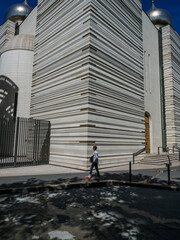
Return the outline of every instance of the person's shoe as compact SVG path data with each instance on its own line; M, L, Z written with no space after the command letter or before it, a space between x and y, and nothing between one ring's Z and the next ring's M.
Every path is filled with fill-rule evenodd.
M86 176L86 178L91 179L91 176Z

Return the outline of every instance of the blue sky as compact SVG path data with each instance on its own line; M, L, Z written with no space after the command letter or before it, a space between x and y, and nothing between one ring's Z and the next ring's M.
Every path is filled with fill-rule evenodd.
M171 14L173 21L173 26L178 33L180 34L180 0L155 0L155 5L156 7L166 9ZM16 3L20 3L24 1L22 0L3 0L1 1L0 16L0 26L4 21L4 17L5 13L9 6L10 6ZM147 11L151 8L151 0L142 0L143 8L146 12ZM28 0L28 2L31 7L35 7L37 3L37 0ZM126 1L130 1L132 0L128 0ZM52 0L48 0L50 1ZM75 1L77 0L73 0Z

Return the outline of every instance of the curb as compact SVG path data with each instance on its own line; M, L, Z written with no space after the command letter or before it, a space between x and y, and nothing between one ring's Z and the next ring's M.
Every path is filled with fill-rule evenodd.
M176 191L180 191L180 186L165 185L155 184L149 184L133 182L124 181L116 180L102 180L104 181L96 182L81 182L73 183L48 185L34 186L25 187L15 188L10 188L0 189L0 195L7 194L14 194L21 193L25 194L29 192L34 192L45 191L50 190L48 191L63 190L78 188L88 188L99 187L116 186L120 186L118 185L125 186L138 187L156 189L167 190Z

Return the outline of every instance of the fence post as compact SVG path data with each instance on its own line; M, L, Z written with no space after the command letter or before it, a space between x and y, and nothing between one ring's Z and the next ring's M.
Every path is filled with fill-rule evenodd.
M179 151L179 162L180 160L180 149Z
M39 151L39 146L40 136L41 122L40 120L37 120L36 125L37 123L37 127L36 132L37 130L37 134L36 137L37 135L36 143L37 147L36 145L36 164L39 164L41 160L40 158L39 160L39 154L40 156Z
M130 184L132 179L131 178L131 160L129 163L129 180Z
M159 150L160 148L158 146L158 156L159 154Z
M169 153L167 153L167 154L169 165L171 165L171 163Z
M38 130L37 126L38 120L35 119L34 122L34 136L33 151L33 165L37 165L37 128Z
M47 162L49 165L49 161L50 149L50 142L51 128L51 123L49 120L48 127L48 141L47 154Z
M133 152L133 164L135 164L135 156Z
M167 164L167 168L168 176L168 185L170 185L170 164Z
M17 153L18 145L19 131L19 126L20 120L19 122L20 118L18 116L17 118L16 129L15 144L14 160L14 166L16 166L17 158Z

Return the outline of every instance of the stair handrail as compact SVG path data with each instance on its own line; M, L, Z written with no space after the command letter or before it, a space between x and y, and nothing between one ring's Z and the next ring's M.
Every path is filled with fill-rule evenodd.
M173 146L172 149L173 149L173 153L174 153L174 149L177 149L179 153L179 162L180 160L180 147L178 146Z
M159 151L161 148L166 150L164 152L168 153L167 154L168 161L170 166L171 164L171 162L169 154L170 148L171 147L166 147L166 148L159 146L158 149L158 157L160 155L160 151Z
M165 151L167 154L168 159L170 166L171 164L171 160L170 159L169 152L172 148L172 150L174 154L174 149L177 149L179 154L179 162L180 160L180 147L178 146L175 146L171 147L166 147L165 150L167 151ZM160 155L160 151L159 150L164 147L158 147L158 155Z
M172 149L173 149L173 153L174 153L174 149L178 149L176 150L180 151L180 147L178 146L173 146Z
M137 156L141 154L141 153L145 151L146 148L145 147L141 149L134 153L133 154L133 164L135 164L135 156Z

